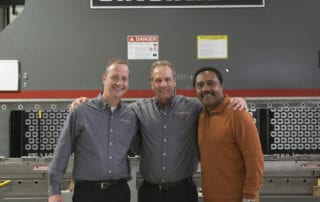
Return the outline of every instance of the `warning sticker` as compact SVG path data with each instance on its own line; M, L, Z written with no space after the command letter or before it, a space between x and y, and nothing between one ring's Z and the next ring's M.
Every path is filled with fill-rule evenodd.
M197 38L197 58L200 59L227 59L228 57L228 36L226 35L198 35Z
M304 168L320 168L320 164L309 164L305 163L307 164L301 164L301 167Z
M127 35L128 56L128 60L149 60L158 59L159 57L159 39L158 35L129 35L128 37Z
M33 168L34 171L47 171L49 168L49 166L45 165L34 165Z

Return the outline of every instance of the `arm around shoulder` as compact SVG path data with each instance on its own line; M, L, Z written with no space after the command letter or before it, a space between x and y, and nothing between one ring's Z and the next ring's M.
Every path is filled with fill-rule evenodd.
M235 98L231 98L228 107L233 109L234 110L244 110L248 111L248 108L247 103L245 99L241 97L233 97Z
M76 98L70 105L69 110L72 111L83 103L86 102L87 102L88 98L86 97L78 97L80 98Z

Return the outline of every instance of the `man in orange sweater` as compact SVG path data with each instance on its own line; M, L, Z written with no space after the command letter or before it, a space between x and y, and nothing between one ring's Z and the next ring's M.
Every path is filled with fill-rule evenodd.
M258 132L252 117L247 111L231 110L226 107L230 101L229 97L223 93L223 79L221 73L216 69L212 67L205 67L198 70L195 74L193 83L196 90L198 99L204 104L204 108L199 118L198 140L200 151L202 182L202 187L204 198L204 202L259 202L259 190L263 180L264 161Z

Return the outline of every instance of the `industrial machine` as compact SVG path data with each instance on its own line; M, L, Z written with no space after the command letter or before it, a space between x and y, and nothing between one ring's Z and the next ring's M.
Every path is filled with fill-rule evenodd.
M260 192L262 202L293 202L311 202L320 201L320 98L247 98L249 111L253 116L260 134L261 143L265 158L264 182ZM72 100L0 100L0 117L1 121L0 128L1 145L0 170L0 201L47 201L47 172L53 150L59 136L59 132L68 113L68 105ZM139 157L131 158L133 180L129 183L132 193L132 201L136 202L136 190L142 180L138 172ZM71 178L72 158L62 184L66 201L71 201L72 191L72 182ZM199 200L202 201L201 184L201 172L200 170L193 175L199 190ZM129 103L135 100L128 99L123 103Z
M50 156L41 158L35 157L30 156L30 157L25 156L20 158L10 158L0 157L0 201L12 201L16 202L20 201L31 202L38 202L47 201L48 183L48 177L47 173L49 164L51 160ZM71 170L69 167L62 181L62 189L65 190L65 196L69 198L68 193L71 188L72 191ZM72 160L70 164L72 166Z
M264 182L260 192L260 197L262 202L284 202L288 201L314 202L320 200L320 155L310 156L306 156L284 157L273 155L271 156L265 156L265 165ZM0 157L0 201L12 201L16 202L20 201L33 202L37 201L42 202L47 201L47 173L48 165L51 159L50 157L41 157L43 158L33 157L10 158ZM131 158L133 179L130 183L132 194L132 201L136 201L136 188L141 184L142 180L138 172L138 158ZM71 178L72 158L62 182L63 195L67 201L71 201L73 185ZM194 173L194 179L199 190L199 201L202 202L201 183L201 172Z
M310 155L301 155L286 157L288 156L269 155L265 155L265 163L264 180L263 185L260 191L260 202L315 202L320 200L320 155L308 156ZM199 202L202 202L201 181L201 172L200 170L194 174L193 178L198 188ZM142 182L142 178L138 173L137 178L137 188Z

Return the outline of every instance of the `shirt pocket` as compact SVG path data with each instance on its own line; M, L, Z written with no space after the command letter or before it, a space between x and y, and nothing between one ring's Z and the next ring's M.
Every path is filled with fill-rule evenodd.
M121 142L126 145L129 145L135 133L135 128L136 126L134 120L126 119L127 118L123 118L119 120L119 124L118 129L119 132L118 137Z

